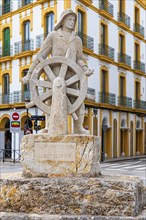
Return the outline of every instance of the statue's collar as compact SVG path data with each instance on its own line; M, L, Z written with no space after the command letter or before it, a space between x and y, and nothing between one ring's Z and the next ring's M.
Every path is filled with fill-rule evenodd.
M57 31L60 37L62 37L63 40L67 43L69 43L74 40L74 39L76 35L76 34L73 30L70 37L69 42L67 42L63 33L60 27Z

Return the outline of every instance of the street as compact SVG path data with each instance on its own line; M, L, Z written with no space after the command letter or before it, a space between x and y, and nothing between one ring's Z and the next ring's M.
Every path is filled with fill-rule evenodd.
M141 159L136 159L123 161L107 162L103 163L102 161L101 166L101 171L103 175L120 175L118 174L125 175L136 176L142 179L145 185L146 185L146 158L139 158ZM21 164L17 162L16 164L8 162L2 163L1 161L0 166L0 174L1 178L12 178L18 176L16 177L21 177L22 169L22 168Z

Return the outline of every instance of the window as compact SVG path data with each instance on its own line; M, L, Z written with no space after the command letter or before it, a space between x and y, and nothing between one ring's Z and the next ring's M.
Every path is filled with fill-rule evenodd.
M140 59L140 48L139 44L135 43L135 61L139 61Z
M78 30L79 34L83 34L84 32L84 25L83 27L84 19L84 13L82 11L78 10Z
M29 97L30 89L29 88L29 84L23 84L22 87L23 85L22 91L24 94L24 98L27 97ZM23 75L22 77L25 77L27 75L28 71L28 69L24 69L26 70L23 70L22 76Z
M6 0L2 1L4 2L3 10L3 14L10 12L10 0Z
M46 16L46 37L47 35L47 34L51 32L53 30L54 26L54 14L52 11L50 14L49 12Z
M3 103L6 104L4 103L9 103L9 100L10 96L9 98L10 88L10 79L9 74L4 74L3 77Z
M121 76L120 77L120 86L119 90L120 94L119 93L120 97L126 96L125 95L125 77Z
M125 43L125 38L121 33L119 36L119 53L122 55L124 53Z
M101 90L103 93L107 92L107 87L106 89L107 81L107 72L104 70L102 70L102 86Z
M22 5L26 5L31 3L31 0L22 0Z
M140 82L136 81L135 84L135 98L136 100L140 100Z
M30 50L30 21L26 21L25 23L24 21L24 46L23 50L25 51Z
M135 9L135 24L139 23L139 10L136 6Z
M3 35L3 56L10 56L10 30L11 29L7 28L5 30L4 28Z
M101 45L103 45L103 47L106 43L107 29L106 25L102 24L101 25Z

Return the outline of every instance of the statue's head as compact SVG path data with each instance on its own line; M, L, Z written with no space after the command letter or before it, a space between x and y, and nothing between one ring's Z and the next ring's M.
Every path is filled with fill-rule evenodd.
M75 20L75 21L74 25L73 30L75 30L75 28L77 17L76 13L74 13L71 9L67 9L62 12L58 23L54 26L54 30L56 31L57 30L61 27L62 27L63 24L65 19L68 17L70 16L68 15L70 15L74 16Z

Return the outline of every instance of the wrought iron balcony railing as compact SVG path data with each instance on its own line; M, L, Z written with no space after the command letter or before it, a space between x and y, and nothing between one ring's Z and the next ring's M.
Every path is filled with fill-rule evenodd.
M86 35L82 33L77 32L76 34L82 39L83 46L91 50L93 50L94 46L94 40L93 38ZM46 34L45 32L44 34L43 34L36 36L36 48L40 48L47 35Z
M117 104L116 103L116 95L111 93L103 92L99 92L99 96L98 99L100 103L107 103L113 105Z
M106 0L102 1L104 0L100 0L99 3L99 9L104 10L113 16L113 10L114 8L112 4Z
M86 34L79 32L75 33L81 38L84 48L85 47L93 51L94 47L94 39L91 37L86 35Z
M146 101L136 100L132 101L134 102L134 108L145 110L146 110Z
M106 56L114 60L114 48L111 47L105 44L99 44L99 54L102 55Z
M118 13L118 21L123 23L127 25L129 28L130 26L130 17L124 13L123 12L119 12L121 13Z
M134 32L138 32L140 34L144 37L144 27L138 23L134 23L134 30L133 28Z
M15 54L16 54L26 51L30 51L34 50L34 41L35 40L31 39L29 40L28 40L24 42L25 41L16 42L15 45Z
M14 91L13 93L5 94L0 94L0 104L4 104L19 103L24 102L26 98L27 98L31 99L31 95L29 91L24 92L20 91Z
M36 36L36 48L40 48L47 35L46 34L45 32L44 34L43 34Z
M130 68L131 66L131 56L128 55L123 53L118 53L118 62L121 63L128 65Z
M135 62L134 60L134 69L139 70L145 73L145 63L144 63L140 61L136 60Z
M118 99L118 105L121 106L128 107L132 108L132 98L131 98L124 96L119 96Z
M9 3L5 3L2 8L2 14L5 14L10 12L11 10L11 4Z
M11 44L10 47L6 47L4 48L0 47L0 59L2 57L9 56L13 56L13 47Z

